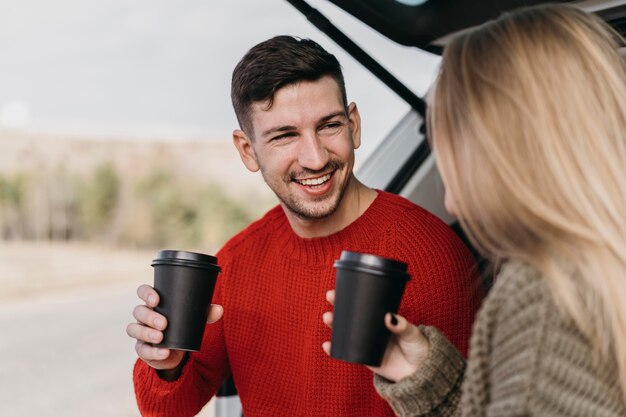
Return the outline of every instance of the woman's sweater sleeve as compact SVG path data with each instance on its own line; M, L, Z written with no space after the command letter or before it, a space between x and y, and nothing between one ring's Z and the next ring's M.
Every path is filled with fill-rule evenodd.
M443 334L433 327L419 326L421 330L430 343L430 351L418 370L412 375L394 383L378 375L374 376L374 383L378 392L391 406L399 417L420 416L458 416L458 408L465 365L465 359Z

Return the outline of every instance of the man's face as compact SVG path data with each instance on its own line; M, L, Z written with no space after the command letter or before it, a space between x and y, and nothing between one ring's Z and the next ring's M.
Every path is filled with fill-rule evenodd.
M275 93L272 108L267 109L267 102L252 103L251 112L252 138L246 138L246 143L240 142L244 149L237 145L248 168L253 171L260 169L265 181L289 211L303 219L320 219L331 215L338 207L351 177L354 161L354 149L360 145L360 119L355 104L350 104L347 115L343 105L339 87L331 77L324 77L316 81L306 81L286 86Z

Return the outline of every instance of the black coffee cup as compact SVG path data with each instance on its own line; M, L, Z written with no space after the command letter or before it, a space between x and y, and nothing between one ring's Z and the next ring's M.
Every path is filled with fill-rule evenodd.
M397 312L404 290L406 282L410 279L405 263L373 255L347 251L343 251L339 260L334 263L336 271L336 291L331 346L331 357L349 362L375 366L380 365L391 334L383 322L386 312Z
M199 351L208 315L208 311L220 269L214 256L185 251L169 250L161 250L151 264L154 268L154 287L161 299L155 310L166 317L168 322L162 342L154 346L189 351Z

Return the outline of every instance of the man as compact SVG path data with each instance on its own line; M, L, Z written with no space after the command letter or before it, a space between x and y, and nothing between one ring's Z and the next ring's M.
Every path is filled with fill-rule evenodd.
M242 59L233 72L232 101L241 129L233 131L233 141L247 169L261 172L265 181L280 200L280 204L229 241L217 255L222 270L213 300L219 305L212 308L201 352L186 354L180 351L154 348L150 344L161 340L166 319L150 309L158 304L158 296L152 288L144 285L137 291L146 304L135 309L137 323L128 326L129 335L137 339L138 360L134 370L135 389L141 414L153 416L194 416L214 394L230 373L234 378L246 417L265 416L393 416L392 410L374 391L371 371L365 367L330 359L320 345L331 337L321 318L328 307L324 294L334 287L333 263L344 249L406 261L411 275L399 312L413 323L434 325L441 329L460 350L465 353L478 300L475 296L474 265L470 254L453 232L434 216L401 197L368 188L353 175L354 151L360 144L360 115L354 102L348 105L340 66L336 59L314 42L280 35L253 47Z

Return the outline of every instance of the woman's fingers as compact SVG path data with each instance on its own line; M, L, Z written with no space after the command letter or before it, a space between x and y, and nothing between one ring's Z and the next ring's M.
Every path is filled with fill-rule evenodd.
M402 341L409 343L413 342L418 343L424 343L426 340L422 334L416 326L410 323L403 317L397 314L387 313L385 317L385 323L387 328Z
M335 290L330 290L326 292L326 299L330 304L334 306L335 298Z
M325 324L329 327L332 328L333 317L333 313L331 312L327 312L323 313L322 319L324 323Z
M328 327L332 328L333 317L333 313L331 312L324 312L322 318L323 321ZM330 304L334 306L335 296L335 290L330 290L326 292L326 299Z
M322 320L326 326L332 329L333 317L333 312L325 312L322 316ZM335 296L335 290L328 290L325 295L327 300L330 304L334 306ZM322 348L325 353L330 357L331 345L331 341L327 341L322 344Z
M383 361L379 367L374 367L368 366L371 370L392 381L397 381L415 372L428 353L429 347L428 340L424 337L419 328L409 322L403 317L397 314L391 313L387 313L384 319L385 325L391 331L392 336L387 347ZM330 328L332 328L334 316L332 311L323 313L322 318L323 323ZM335 298L335 290L326 291L326 299L330 304L334 306ZM325 353L330 356L331 348L331 342L327 341L322 344L322 348Z
M418 327L409 322L403 317L397 314L387 313L385 317L385 323L388 329L392 332L392 336L387 347L382 363L379 367L368 367L374 372L382 376L391 381L398 381L416 372L419 367L427 356L429 349L429 343Z
M221 319L222 315L223 317L224 310L222 306L217 304L212 304L209 309L209 315L208 313L207 323L211 324L216 322Z
M323 351L329 356L330 356L331 348L331 342L329 341L327 341L323 343L322 346Z

